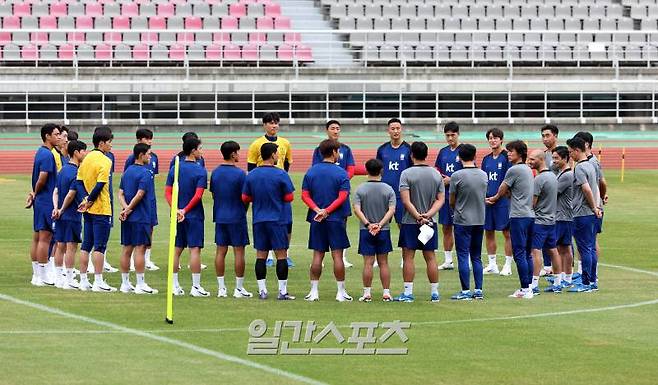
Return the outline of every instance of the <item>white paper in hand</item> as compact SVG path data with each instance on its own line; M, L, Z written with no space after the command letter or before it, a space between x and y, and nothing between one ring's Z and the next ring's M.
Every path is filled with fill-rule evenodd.
M434 233L434 229L426 224L420 227L420 233L418 236L418 240L424 245L433 237Z

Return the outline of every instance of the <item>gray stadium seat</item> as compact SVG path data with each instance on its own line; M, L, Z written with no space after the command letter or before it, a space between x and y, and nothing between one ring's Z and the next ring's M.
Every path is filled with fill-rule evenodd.
M148 17L157 15L156 8L156 4L154 3L142 3L139 8L139 15Z
M229 15L228 7L228 3L221 3L217 4L213 4L211 8L211 12L212 16L218 17L227 16Z
M119 61L129 61L132 59L132 55L130 46L126 45L128 44L119 44L114 47L114 60Z
M189 16L193 15L192 3L177 3L175 9L176 16Z
M39 60L53 61L58 59L58 52L57 47L53 44L46 44L39 46Z
M205 59L205 49L204 45L200 44L196 43L198 44L193 44L189 46L188 47L188 60L193 61L204 61Z
M120 11L120 4L116 3L108 3L110 2L103 4L103 14L106 16L118 16L121 14Z
M512 28L512 19L506 18L502 19L496 19L495 22L496 26L496 30L511 30Z
M467 18L468 16L468 10L467 6L463 5L453 5L452 10L452 17L455 18L461 19L462 18Z
M418 17L421 18L426 18L424 19L433 18L434 16L434 6L431 4L423 4L418 6Z
M633 30L634 28L634 21L631 19L627 18L617 19L618 29L619 30Z
M156 44L152 46L151 51L151 60L154 61L167 61L169 58L169 51L166 45L162 44Z
M529 26L530 22L528 19L521 18L517 19L512 19L513 29L518 30L525 30L529 29Z
M501 5L499 6L493 5L490 5L486 6L486 17L490 19L501 18L505 16L509 10L510 15L511 15L515 12L508 6ZM513 16L518 16L518 13L517 14Z
M3 53L2 58L7 61L14 61L19 60L21 59L20 50L19 46L15 44L8 44L3 47L2 55Z
M596 30L600 29L599 23L599 19L587 19L583 20L583 29L586 30Z
M346 5L341 3L335 3L330 5L330 17L333 18L339 19L344 17L347 15L346 10Z
M203 17L211 15L211 9L209 4L204 2L198 2L193 4L193 14L200 17Z
M523 37L523 33L519 32L515 32L513 33L508 33L507 40L508 44L513 45L519 46L523 44L524 40Z
M372 19L363 17L361 17L356 19L356 29L363 30L361 29L366 30L373 29L373 23Z
M600 27L602 30L611 31L617 30L617 21L614 19L604 19L599 22L601 23Z
M535 46L529 45L525 45L521 47L520 52L521 60L524 61L534 61L538 60L538 54L537 47Z
M524 38L524 40L525 44L539 46L541 42L541 34L539 33L529 32L531 33L525 33Z
M408 22L406 18L393 18L395 19L391 19L391 29L396 30L404 30L408 29Z
M410 4L400 5L400 17L403 18L415 18L416 16L416 6Z
M355 29L355 21L357 21L352 17L344 17L338 20L338 28L341 29ZM356 29L360 29L361 28L356 28Z
M609 4L605 6L606 10L606 17L611 18L619 18L623 17L623 14L624 10L623 6L616 4ZM597 16L591 16L594 17L599 17Z
M565 19L565 27L563 27L567 30L580 30L581 28L581 21L578 19Z
M273 61L277 60L276 47L273 47L275 46L269 44L265 44L260 47L260 56L259 56L261 61Z
M382 8L382 16L385 17L389 18L398 17L399 15L399 9L397 5L391 4L384 4Z
M536 18L537 16L537 6L535 5L527 5L520 7L520 17L527 18ZM544 15L540 13L541 17L545 17L547 16L543 16Z
M452 45L450 51L450 55L451 61L461 62L463 61L467 61L469 60L468 55L468 50L465 46L461 45Z
M476 19L466 18L461 20L461 29L468 30L473 30L477 29L477 21Z
M441 44L440 45L436 45L434 49L434 56L435 60L441 62L445 62L450 61L450 51L448 46Z
M382 5L376 4L366 4L365 7L365 15L366 17L377 18L382 17L381 6ZM390 16L384 15L384 17L388 17Z
M484 6L482 5L477 5L477 3L475 4L470 6L469 11L469 17L472 18L484 18L486 15L486 11Z
M76 58L80 61L94 61L95 59L95 54L94 47L88 44L82 44L77 47L75 51Z
M430 46L424 45L418 45L415 49L415 60L419 62L430 62L434 61L434 58L432 50Z
M547 29L546 20L547 19L539 18L534 18L530 20L530 29L533 30L545 30Z
M481 45L476 44L469 46L470 50L469 54L470 60L477 61L484 61L485 59L485 47Z
M369 62L374 62L379 61L379 50L377 46L375 45L368 45L363 48L362 55L363 59Z
M451 8L449 4L436 4L435 7L434 16L438 19L444 19L452 17Z
M247 15L251 17L257 17L264 16L264 8L262 3L251 3L247 4Z
M38 27L38 21L37 17L33 16L23 16L21 20L21 25L22 29L35 29L35 31Z
M400 61L408 62L409 61L415 61L415 53L413 47L409 45L403 45L399 47L398 52L398 56Z
M488 61L503 61L504 59L504 51L501 46L495 45L488 45L486 48L485 56Z
M4 3L0 3L0 16L9 16L13 15L13 7L12 3L2 2Z
M643 49L643 45L629 45L624 47L623 56L624 60L631 61L640 61L644 60ZM618 57L619 53L617 50L614 55Z
M94 28L97 29L112 29L111 24L111 18L103 16L101 17L96 17L94 20Z
M572 45L575 44L576 40L576 35L573 33L559 33L558 35L559 43L562 44L568 44Z
M379 19L374 19L374 29L390 29L390 27L391 19L385 18L377 18ZM370 21L372 20L370 19L366 19ZM358 25L358 20L357 23Z
M461 29L460 19L456 18L448 18L450 19L445 19L443 20L444 24L444 29L447 30L457 30Z
M569 5L559 5L555 7L555 17L558 18L562 18L564 19L569 18L572 16L571 11L571 6Z
M409 29L412 30L421 30L425 29L425 19L423 18L412 18L414 19L409 19Z
M256 21L254 18L248 17L241 17L239 21L239 25L240 29L255 29L256 27Z
M49 10L49 4L45 2L36 2L32 4L32 15L37 16L44 16L49 15L50 11Z
M572 17L574 18L585 19L589 18L589 8L587 5L581 4L577 4L579 5L574 5L572 8Z
M428 18L426 22L426 28L432 30L438 30L443 29L443 19L437 18Z
M553 31L564 30L564 20L559 18L555 18L551 19L548 19L548 25L547 29Z
M494 30L495 22L494 24L494 19L479 19L478 22L478 29L483 30Z
M606 17L606 9L605 5L599 4L591 4L589 10L589 18L596 19L601 19Z
M359 3L357 4L350 3L347 7L347 15L351 17L355 17L356 18L365 16L364 12L364 8L363 4Z

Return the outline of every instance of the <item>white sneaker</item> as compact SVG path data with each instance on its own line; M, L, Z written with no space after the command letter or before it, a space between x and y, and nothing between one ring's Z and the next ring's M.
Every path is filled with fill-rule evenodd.
M106 259L103 266L103 272L108 273L113 273L118 272L118 269L110 265L108 261Z
M66 278L58 274L55 274L54 285L57 288L62 289L64 285Z
M38 276L34 274L33 273L31 280L31 285L35 285L36 286L38 280Z
M190 295L194 297L209 297L210 295L205 289L200 286L192 286L191 290L190 291Z
M438 270L454 270L454 263L452 262L444 262L444 263L439 266L438 265Z
M73 275L79 275L80 273L81 272L77 269L75 268L74 267L72 271Z
M148 284L145 283L141 285L137 285L134 290L135 295L136 294L145 294L150 295L157 294L159 290L151 288Z
M487 275L494 274L498 274L500 273L497 264L491 264L493 265L489 265L484 269L483 274Z
M147 261L149 262L145 264L145 269L151 271L158 271L160 268L151 261Z
M217 297L220 298L226 298L227 296L227 289L224 287L220 288L219 287Z
M371 295L363 295L357 300L360 302L371 302L372 300L372 299Z
M238 288L234 289L233 296L235 298L252 298L253 296L253 294L247 291L247 290L243 288L237 289Z
M65 290L78 290L80 289L80 285L79 282L74 279L69 281L68 281L63 285L62 289Z
M502 276L511 276L512 274L511 265L509 265L505 264L503 268L500 272L499 274Z
M345 269L346 268L350 268L354 266L353 264L348 261L346 257L343 257L343 261Z
M532 299L534 295L533 294L532 290L525 292L524 292L520 289L518 289L512 294L507 297L513 298L524 299Z
M336 296L336 301L341 302L351 301L354 299L346 292L338 292Z
M88 291L92 289L92 285L88 282L90 281L81 281L79 286L79 290L84 291Z
M40 287L54 287L55 283L54 281L45 281L38 277L37 276L37 280L35 282L35 286Z
M135 287L129 282L126 284L122 283L120 287L120 292L125 293L132 293L135 291Z
M185 291L179 286L175 286L173 289L173 295L176 296L183 296L185 295Z
M200 267L201 270L205 270L207 269L207 265L206 265L202 263ZM190 270L191 269L189 263L187 266L188 270ZM179 269L180 271L180 267L179 265Z
M100 282L96 280L95 280L92 286L91 291L96 292L103 292L107 293L112 292L116 292L117 290L116 288L108 285L104 280Z
M375 259L373 266L373 268L378 268L379 266L378 261Z
M310 302L319 301L319 294L316 292L309 292L304 298L305 300Z
M540 270L540 277L542 277L548 275L552 275L552 269L546 269L545 267Z

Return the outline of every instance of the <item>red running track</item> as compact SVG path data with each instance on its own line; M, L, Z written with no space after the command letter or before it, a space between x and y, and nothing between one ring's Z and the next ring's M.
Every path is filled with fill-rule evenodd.
M31 173L34 154L32 151L2 151L0 159L0 174L22 174ZM626 148L625 165L627 169L658 169L658 148L635 148ZM622 148L607 148L602 155L602 164L604 169L620 169L622 161ZM295 150L291 171L298 172L305 172L311 166L312 150ZM353 151L358 168L363 169L362 165L369 159L375 156L376 150L366 150L361 149ZM221 161L221 157L218 151L206 151L205 157L208 170L214 169ZM162 174L175 153L174 150L157 151L160 161ZM116 171L121 173L126 158L129 154L129 150L119 150L114 152L116 160ZM431 149L428 158L432 163L436 158L438 149ZM241 152L242 166L246 168L246 151ZM489 151L479 149L477 159L481 159Z

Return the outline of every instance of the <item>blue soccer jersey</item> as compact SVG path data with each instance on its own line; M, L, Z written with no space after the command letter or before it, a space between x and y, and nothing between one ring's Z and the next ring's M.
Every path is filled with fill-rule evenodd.
M241 169L233 165L226 164L222 164L212 172L210 182L210 190L213 195L213 222L220 224L232 224L246 222L246 209L244 204L241 199L242 190L246 176L245 172Z
M154 175L160 174L159 173L159 161L157 156L155 153L151 152L151 160L149 164L147 165L147 169ZM135 159L134 154L131 153L127 158L124 165L124 173L128 168L128 167L134 164Z
M464 168L459 158L459 150L460 146L458 146L453 150L450 146L446 146L439 151L435 164L435 166L440 172L444 176L450 177L454 172Z
M344 170L347 170L348 166L355 166L355 161L350 147L342 143L338 151L339 158L335 165L337 165ZM322 162L323 158L319 151L319 147L316 147L313 153L312 165L314 165Z
M40 172L45 172L48 174L45 186L37 193L34 200L34 204L43 207L49 207L52 209L53 204L52 197L56 184L57 168L53 153L45 146L41 146L37 151L35 155L32 174L32 189L34 189L39 178Z
M286 210L286 206L290 206L283 201L285 196L294 192L294 187L288 174L283 170L274 166L259 166L252 170L246 177L242 192L242 194L251 197L253 202L252 207L253 223L268 222L279 222L282 224L290 223L289 215Z
M151 220L152 216L150 212L152 209L151 201L153 200L154 190L152 175L147 166L133 164L123 173L120 183L120 189L123 190L126 203L130 204L132 200L137 194L139 190L143 190L146 194L134 208L132 212L127 218L127 222L151 224Z
M399 187L400 175L407 168L412 166L411 153L411 147L407 142L403 142L396 148L393 147L389 141L378 148L376 158L383 163L382 181L392 187L398 199L400 196Z
M172 158L169 165L169 169L171 169L174 165L176 156L178 156L181 164L185 161L186 157L186 156L182 151L175 156L173 157ZM205 161L203 157L196 159L195 163L205 169Z
M179 185L178 208L181 209L185 208L195 195L197 188L206 188L208 183L206 170L196 162L187 160L180 163L179 170ZM190 211L185 214L185 217L191 219L204 220L204 210L202 200L198 204L193 207ZM166 186L173 186L174 174L174 170L172 166L167 176Z
M349 195L350 187L350 182L346 171L333 163L321 162L311 167L305 175L303 179L302 191L308 191L311 197L318 207L322 208L326 208L332 204L338 197L340 191L346 191ZM337 221L344 222L346 217L351 214L349 206L349 196L343 204L326 218L327 221ZM307 222L313 222L316 214L313 210L309 209L307 215Z
M495 196L505 177L507 171L511 166L507 156L507 152L503 150L497 157L494 157L492 153L489 154L484 157L481 164L481 169L487 173L488 178L487 197ZM502 198L501 200L507 201L507 198Z
M61 208L66 196L70 190L74 190L76 194L74 199L68 207L61 213L60 220L80 222L82 219L82 215L77 209L85 194L78 192L78 184L77 180L78 166L71 163L66 163L58 174L56 180L56 185L58 192L58 207Z

